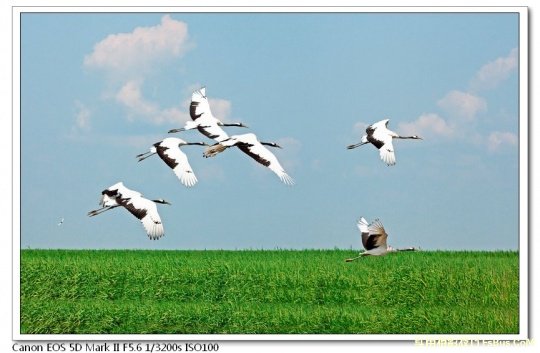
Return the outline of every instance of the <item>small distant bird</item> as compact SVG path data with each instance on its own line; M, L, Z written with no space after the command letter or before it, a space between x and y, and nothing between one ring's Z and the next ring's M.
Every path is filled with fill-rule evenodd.
M247 133L249 134L234 135L225 140L222 141L207 148L203 154L206 158L215 156L230 147L235 146L259 163L267 167L275 173L280 179L284 183L288 185L293 185L294 181L285 171L273 153L263 146L264 145L278 148L282 148L276 142L261 142L257 139L256 135L252 133Z
M131 190L124 186L122 182L119 182L102 191L100 203L102 208L88 212L88 216L95 216L109 210L122 206L141 221L150 239L154 240L161 238L164 234L164 229L155 203L167 204L170 205L170 203L162 199L149 200L143 197L141 193Z
M157 153L160 158L171 168L179 179L186 187L190 187L196 184L198 181L189 163L187 156L180 149L181 146L190 145L197 145L208 146L208 144L204 142L187 142L181 139L173 137L170 137L156 143L151 147L149 152L143 153L136 156L139 162Z
M379 149L381 159L389 166L395 165L396 161L392 141L392 139L423 139L417 135L407 136L401 136L387 128L389 119L385 119L371 125L366 128L366 135L362 136L360 143L354 144L347 146L348 149L353 149L368 143L372 144Z
M64 222L64 218L60 218L62 219L58 222L57 226L61 226Z
M183 128L172 129L167 132L174 133L192 129L196 129L208 138L213 139L218 142L220 142L228 138L228 134L220 127L225 126L248 127L241 122L237 123L224 123L212 115L205 91L205 87L202 88L193 92L190 107L190 114L192 121L188 121Z

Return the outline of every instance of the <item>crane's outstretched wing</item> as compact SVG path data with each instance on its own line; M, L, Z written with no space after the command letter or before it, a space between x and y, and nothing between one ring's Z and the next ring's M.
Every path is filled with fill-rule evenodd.
M293 185L294 181L285 171L274 154L261 144L258 142L253 144L239 143L238 142L237 147L241 150L259 163L267 167L275 173L280 179L284 183L288 185Z
M185 186L190 187L194 186L198 181L194 173L192 168L189 163L187 156L181 151L178 145L171 146L167 144L158 144L156 147L156 151L160 158L172 169L175 174L179 179Z
M141 194L128 188L124 186L122 182L119 182L102 191L100 201L100 205L103 207L107 207L114 206L118 205L117 199L123 197L123 195L136 196L142 197L142 194Z
M215 140L219 142L229 138L228 134L219 126L222 125L221 121L214 117L211 112L210 107L205 91L205 87L193 92L190 107L190 118L198 124L197 127L198 131L207 137Z
M205 92L205 87L200 89L193 92L190 107L190 116L194 121L198 119L204 115L212 116L209 104Z
M218 142L220 142L228 138L229 136L219 125L215 124L204 124L206 125L201 125L197 127L197 130L202 134L208 138L212 139Z
M391 140L388 140L379 150L381 160L385 162L388 166L391 166L396 164L396 160L393 145Z
M131 213L140 220L148 236L152 240L160 239L164 234L164 229L160 217L158 213L156 204L154 202L141 197L136 197L134 198L123 198L119 199L119 203Z
M367 241L369 237L369 234L368 223L364 217L361 217L357 222L357 226L361 233L362 245L363 243L364 248L366 248Z
M389 166L394 165L396 162L392 140L392 132L387 129L389 119L385 119L369 126L366 129L367 136L367 140L375 146L379 151L381 160Z
M363 235L366 233L362 233L363 244L366 250L370 250L375 248L382 247L387 248L387 234L381 222L377 219L371 223L368 227L369 234L365 236Z

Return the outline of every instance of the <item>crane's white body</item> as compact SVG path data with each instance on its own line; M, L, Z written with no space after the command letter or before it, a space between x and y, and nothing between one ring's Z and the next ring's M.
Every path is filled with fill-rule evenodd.
M261 164L267 167L277 175L284 184L293 185L294 181L285 171L274 154L267 149L263 144L279 147L276 143L261 143L253 133L247 133L249 134L233 135L217 144L209 147L204 153L204 157L212 157L230 147L236 146L237 147L256 161Z
M396 161L392 139L400 136L398 134L388 129L387 126L389 119L386 119L371 125L371 129L373 129L372 136L366 135L366 140L379 141L383 144L379 149L380 156L381 160L385 162L388 166L395 165Z
M208 145L201 142L191 143L175 137L168 137L152 146L149 152L138 155L140 162L154 154L156 154L170 167L181 182L181 183L187 187L193 187L198 181L198 180L193 170L185 153L181 151L180 147L187 145Z
M161 238L164 234L164 229L155 202L164 203L168 203L163 200L149 200L143 197L141 193L131 190L124 186L121 181L102 191L102 195L100 201L101 209L88 212L88 216L94 216L114 208L121 206L123 207L140 220L149 238L153 240Z

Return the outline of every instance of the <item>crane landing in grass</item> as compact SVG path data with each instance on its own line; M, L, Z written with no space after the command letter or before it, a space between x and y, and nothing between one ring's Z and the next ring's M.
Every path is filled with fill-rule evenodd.
M365 249L359 256L344 260L347 262L351 262L365 256L380 256L385 255L390 252L409 251L416 251L416 248L412 247L400 249L396 249L387 244L387 239L388 235L386 232L382 223L378 218L369 225L365 218L361 217L357 222L357 226L360 231L361 235L362 244Z
M140 220L147 233L148 237L152 240L161 238L164 234L164 229L159 215L157 210L156 203L167 204L171 204L163 199L150 200L143 197L141 193L131 190L124 186L121 181L108 188L103 190L100 202L101 208L88 212L88 216L95 216L112 209L121 206L123 207Z
M385 162L389 166L395 165L396 161L392 140L394 139L423 139L417 135L407 136L401 136L387 128L389 119L385 119L371 125L366 128L366 135L362 136L360 143L354 144L347 146L348 149L353 149L368 143L373 144L379 151L381 160Z

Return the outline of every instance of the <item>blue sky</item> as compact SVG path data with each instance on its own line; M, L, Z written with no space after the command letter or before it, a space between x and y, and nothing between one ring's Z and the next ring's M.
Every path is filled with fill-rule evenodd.
M427 249L518 249L518 49L518 14L505 13L423 13L232 14L186 13L77 14L23 13L21 21L21 247L40 248L252 249L296 248L360 248L360 241L355 222L361 216L383 220L392 246L415 246ZM297 184L291 188L283 185L275 175L237 150L229 150L214 158L204 159L200 145L183 148L200 182L193 189L185 188L157 156L138 164L135 157L187 120L191 91L205 85L213 113L224 121L243 121L250 129L227 128L229 134L252 132L264 141L276 141L285 148L273 151ZM90 219L85 213L97 207L101 190L119 181L151 198L163 197L173 204L159 208L167 235L158 241L149 241L140 223L124 210L118 209ZM395 142L397 165L387 168L372 145L348 151L345 146L359 141L366 125L390 117L389 127L398 133L422 135L423 141L404 140ZM193 130L176 135L188 141L211 141ZM60 228L57 223L62 216L66 220Z

